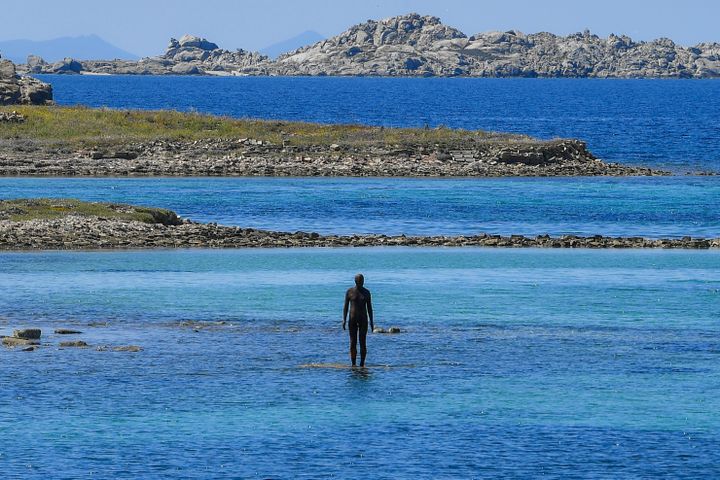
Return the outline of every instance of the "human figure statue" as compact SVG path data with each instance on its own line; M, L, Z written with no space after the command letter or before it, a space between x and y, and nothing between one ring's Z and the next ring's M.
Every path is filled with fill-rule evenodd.
M371 302L371 292L364 287L364 276L358 273L355 277L355 286L347 290L345 297L343 312L343 321L342 326L344 331L346 328L346 323L349 311L350 356L353 367L356 366L357 350L357 343L359 338L360 348L360 367L364 367L367 353L366 338L368 331L368 318L371 333L374 328L372 303Z

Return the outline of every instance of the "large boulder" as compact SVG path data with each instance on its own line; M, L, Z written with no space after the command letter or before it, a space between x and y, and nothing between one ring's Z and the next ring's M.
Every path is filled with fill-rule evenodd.
M0 59L0 105L25 104L44 104L51 103L52 99L52 89L51 85L30 77L21 76L17 75L15 66L11 61Z
M22 76L19 80L20 92L21 90L20 101L21 104L36 105L44 105L51 104L53 100L53 91L51 85L34 78L26 76Z
M68 57L61 61L56 63L52 64L51 69L53 73L66 73L79 74L83 69L83 65L79 62L73 59Z
M186 63L179 63L174 65L171 70L173 74L182 75L198 75L204 73L197 65Z
M0 105L16 104L20 103L21 92L14 64L8 60L0 60Z
M6 79L11 78L16 76L16 69L14 63L9 60L0 60L0 79Z
M48 65L48 64L42 57L34 55L29 55L27 58L27 66L28 72L33 73L41 73L44 67Z
M197 48L203 50L215 50L219 48L218 45L203 38L197 36L186 34L177 42L180 48ZM171 39L171 45L173 43Z

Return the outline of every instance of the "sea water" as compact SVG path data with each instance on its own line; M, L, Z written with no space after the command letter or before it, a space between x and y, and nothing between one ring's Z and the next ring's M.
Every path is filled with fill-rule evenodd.
M466 478L497 477L694 478L719 476L720 253L713 251L627 251L379 248L365 249L202 250L0 253L0 335L22 326L41 326L45 345L34 353L0 348L0 468L6 478ZM50 76L59 103L130 108L174 108L237 116L404 126L444 125L586 139L594 152L608 160L685 170L717 170L720 83L711 81L603 81L561 80L74 77ZM0 198L66 197L167 207L193 220L289 231L312 230L323 233L452 234L493 233L676 236L719 236L717 179L681 176L668 178L611 179L121 179L0 179ZM377 326L400 326L401 335L370 335L368 371L347 369L347 336L341 329L342 297L357 271L364 272L374 300ZM80 329L89 349L59 349L55 328ZM141 345L142 352L114 352L112 346Z
M200 251L0 253L0 332L21 325L40 325L46 345L34 352L0 350L0 466L15 478L457 478L546 476L699 478L720 476L720 419L720 254L716 252L378 248ZM400 326L402 334L369 336L369 370L308 367L314 364L348 364L346 335L341 329L342 298L356 271L364 272L373 297L377 326ZM58 349L57 327L80 329L88 349ZM96 345L142 345L140 353L96 351Z
M486 233L509 235L569 234L662 237L702 236L720 238L720 177L672 177L660 178L449 179L253 178L0 178L0 198L41 197L80 198L84 200L120 202L168 208L191 220L285 231L315 231L325 234L383 233L390 235L450 235Z
M200 77L84 76L42 75L42 79L52 83L57 102L64 105L80 104L121 108L192 110L229 116L311 121L330 123L355 123L390 126L432 127L443 125L456 128L479 129L526 134L546 139L557 137L584 139L596 155L609 161L671 169L681 173L698 170L720 170L720 152L716 146L720 133L720 80L515 79L423 78L242 77L224 78Z

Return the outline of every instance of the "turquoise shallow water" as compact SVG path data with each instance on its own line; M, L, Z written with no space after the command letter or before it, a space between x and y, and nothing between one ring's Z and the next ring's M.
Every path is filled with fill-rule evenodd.
M720 237L720 177L671 177L664 178L449 179L257 178L116 178L104 179L82 178L0 178L0 198L35 197L73 197L85 200L123 202L168 208L194 220L286 231L301 230L340 234L372 233L421 235L493 233L504 234L561 234L666 237L699 236Z
M48 345L32 353L0 349L0 465L10 478L160 478L362 478L568 477L715 477L719 475L720 341L720 252L659 251L574 251L455 249L272 250L37 253L0 254L0 333L29 323L42 325ZM404 334L370 337L370 364L383 364L364 373L343 369L306 369L300 364L346 362L345 336L340 329L341 298L355 271L363 271L374 296L378 325L400 325ZM90 345L142 345L143 353L59 350L52 328L78 327ZM227 322L198 331L178 325L182 320ZM107 322L107 326L91 327L90 322Z
M41 325L46 345L35 353L0 349L0 470L5 478L529 478L717 478L720 474L720 366L720 252L438 249L269 250L37 253L0 254L0 335L20 326ZM175 108L236 116L401 126L444 125L525 133L545 138L578 137L603 159L684 171L718 169L719 87L717 81L297 78L77 77L50 76L59 103L123 108ZM0 178L0 197L68 197L163 206L193 219L250 227L330 233L443 234L487 233L676 236L720 236L720 183L717 178L674 177L645 179L36 179ZM404 334L370 337L370 364L379 365L363 373L343 368L300 368L304 363L347 363L345 334L340 330L341 298L356 271L364 271L374 295L378 325L402 327ZM140 353L58 349L57 327L77 328L90 345L141 345ZM212 322L197 331L182 322Z

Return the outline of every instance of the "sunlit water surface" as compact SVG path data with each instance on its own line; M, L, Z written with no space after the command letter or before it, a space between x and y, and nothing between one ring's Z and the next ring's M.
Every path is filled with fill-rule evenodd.
M21 478L209 478L453 478L550 476L699 478L720 476L720 416L720 253L714 252L664 251L569 251L466 249L273 250L34 253L0 254L0 334L21 325L40 324L45 345L35 353L0 349L0 464L6 476ZM378 326L400 326L401 335L369 337L371 368L364 372L343 368L302 368L307 363L347 364L346 337L339 326L342 297L357 270L365 273L374 298ZM57 327L78 328L91 349L58 349ZM96 351L96 345L142 345L140 353ZM183 321L225 323L198 329L182 326Z

